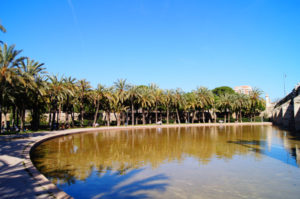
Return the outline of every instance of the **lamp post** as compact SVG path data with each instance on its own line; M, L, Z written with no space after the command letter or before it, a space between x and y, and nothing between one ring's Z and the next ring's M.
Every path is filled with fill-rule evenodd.
M284 77L284 96L286 96L285 81L286 79L286 75L285 73L283 79Z

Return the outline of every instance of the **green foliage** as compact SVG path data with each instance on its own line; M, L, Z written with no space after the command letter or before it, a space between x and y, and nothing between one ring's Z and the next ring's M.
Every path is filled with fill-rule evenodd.
M211 118L221 117L225 116L230 117L233 112L242 117L248 116L252 118L265 109L265 102L260 96L262 92L258 89L254 89L249 96L235 93L232 88L226 86L218 87L212 90L205 87L200 87L190 92L185 92L179 88L175 89L160 89L156 84L144 85L129 85L125 79L119 79L110 87L106 87L100 84L94 89L86 79L78 80L71 77L67 77L55 75L48 75L42 63L26 58L20 56L21 50L15 50L15 45L0 44L0 120L1 118L1 111L17 110L19 120L23 126L31 121L32 129L38 130L39 123L45 126L53 125L56 123L65 123L54 117L49 121L44 114L55 113L60 115L64 114L79 115L78 119L67 122L76 126L91 126L96 123L103 125L107 124L114 125L121 125L122 121L125 121L125 116L138 118L137 124L149 122L148 121L155 116L158 121L162 119L163 123L169 122L170 123L187 121L187 113L198 114L194 119L204 123L209 118L205 118L209 111ZM117 121L111 121L106 118L104 122L100 113L118 114ZM25 120L23 116L26 110L30 110L32 114ZM215 121L223 120L223 117ZM230 122L235 122L232 118Z
M222 87L217 87L211 91L217 96L219 96L227 94L231 95L229 94L234 94L235 92L231 87L225 86L220 86Z

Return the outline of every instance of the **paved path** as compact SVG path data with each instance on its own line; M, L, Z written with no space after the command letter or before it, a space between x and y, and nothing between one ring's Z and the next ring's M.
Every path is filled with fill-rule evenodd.
M117 130L133 128L137 129L141 128L159 128L176 127L199 126L218 126L221 124L190 124L184 125L158 125L118 127L103 127L97 128L73 129L61 131L43 132L27 134L17 135L0 136L0 199L15 198L20 198L24 199L29 198L72 198L64 192L60 190L43 176L37 170L33 165L30 159L30 149L36 144L52 137L75 133L86 131L103 130L109 130L113 129ZM251 123L251 125L271 125L271 123ZM225 125L249 125L249 123L238 124L232 123Z

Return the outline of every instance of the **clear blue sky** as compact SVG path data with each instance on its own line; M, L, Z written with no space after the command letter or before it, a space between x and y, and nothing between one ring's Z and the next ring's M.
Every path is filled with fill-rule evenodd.
M237 85L248 85L259 88L270 95L271 99L283 97L283 74L286 74L286 91L290 91L300 79L300 1L294 0L287 1L267 0L211 0L207 1L193 0L93 0L0 0L0 20L7 30L6 34L0 33L0 39L9 44L16 44L17 49L23 49L23 54L44 63L50 73L88 79L94 87L99 83L110 85L119 78L126 78L130 83L139 84L157 83L162 89L179 87L186 91L190 91L198 86L205 86L212 89L218 86L227 85L233 87Z

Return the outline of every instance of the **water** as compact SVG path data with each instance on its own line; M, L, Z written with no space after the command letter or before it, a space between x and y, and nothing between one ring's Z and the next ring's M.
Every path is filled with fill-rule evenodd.
M92 132L66 136L47 141L36 148L33 154L33 160L37 168L50 180L67 193L75 198L273 198L300 198L300 138L271 126L232 126L230 127L193 127L169 128Z

